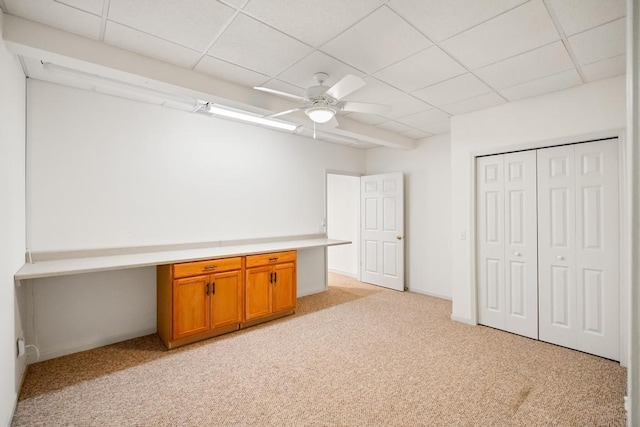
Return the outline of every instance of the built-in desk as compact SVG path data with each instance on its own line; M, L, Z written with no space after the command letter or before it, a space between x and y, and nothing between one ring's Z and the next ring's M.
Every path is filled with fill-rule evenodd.
M271 252L304 249L349 244L350 241L335 240L314 235L310 236L296 236L292 238L215 242L190 245L174 245L139 248L128 248L62 252L31 253L33 262L25 264L14 276L15 280L33 279L140 267L160 265L225 257L240 256Z

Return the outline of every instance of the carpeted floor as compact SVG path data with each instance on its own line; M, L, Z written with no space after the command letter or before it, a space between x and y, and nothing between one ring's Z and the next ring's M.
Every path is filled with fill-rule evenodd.
M451 302L408 292L402 293L366 285L342 276L332 275L330 291L300 299L297 315L167 352L155 335L30 365L12 425L16 426L391 426L625 426L624 400L626 372L618 363L485 327L464 325L450 320Z

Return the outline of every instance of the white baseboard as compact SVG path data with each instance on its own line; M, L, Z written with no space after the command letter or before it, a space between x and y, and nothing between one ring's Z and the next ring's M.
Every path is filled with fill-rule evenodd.
M96 348L139 337L156 333L156 327L108 337L99 340L71 347L67 347L48 350L40 350L40 359L37 361L43 361L71 354ZM27 359L28 364L36 363L36 355L30 354Z
M357 280L358 280L358 276L357 273L353 273L347 272L342 271L333 269L328 269L329 272L332 273L338 274L356 279Z
M463 323L470 325L476 326L477 324L477 322L471 320L471 319L459 317L457 316L451 315L451 320Z
M409 287L408 291L410 292L417 293L433 297L447 300L451 301L453 299L449 296L447 296L427 291L416 289Z

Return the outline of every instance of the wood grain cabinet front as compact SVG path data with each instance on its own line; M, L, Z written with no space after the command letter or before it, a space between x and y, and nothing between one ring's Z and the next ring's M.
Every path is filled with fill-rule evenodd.
M158 334L168 349L239 329L243 317L243 257L161 266L157 267L157 291L158 303L157 324ZM220 270L219 272L208 274L201 274L205 271Z
M251 325L253 320L292 314L296 307L296 251L283 252L246 256L245 303L245 322Z

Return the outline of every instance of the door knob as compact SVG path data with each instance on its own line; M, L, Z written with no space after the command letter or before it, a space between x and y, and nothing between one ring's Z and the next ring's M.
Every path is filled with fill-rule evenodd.
M402 236L397 236L397 240L402 240Z
M560 260L564 260L564 257L559 255L558 257L557 255L557 259Z
M514 252L514 255L517 256L521 256L521 253L519 252Z

